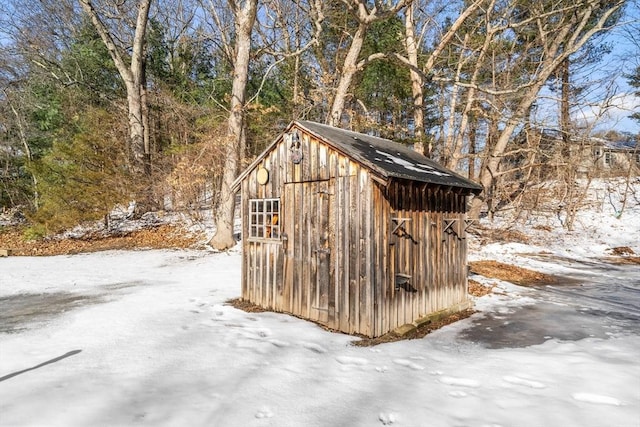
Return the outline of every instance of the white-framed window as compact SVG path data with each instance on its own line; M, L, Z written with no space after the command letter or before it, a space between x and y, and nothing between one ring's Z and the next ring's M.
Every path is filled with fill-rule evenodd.
M610 166L612 161L611 152L609 151L605 151L604 156L604 163L606 166Z
M249 199L249 238L266 239L280 239L280 200L276 198L272 199Z

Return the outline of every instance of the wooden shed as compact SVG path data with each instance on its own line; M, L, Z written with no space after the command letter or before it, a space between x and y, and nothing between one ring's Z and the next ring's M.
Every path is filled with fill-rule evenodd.
M292 123L235 181L234 188L241 191L242 238L242 298L270 310L290 313L347 333L376 337L428 315L446 310L457 311L468 307L469 302L467 293L466 196L481 190L479 185L448 170L406 146L384 139L307 121L297 121Z

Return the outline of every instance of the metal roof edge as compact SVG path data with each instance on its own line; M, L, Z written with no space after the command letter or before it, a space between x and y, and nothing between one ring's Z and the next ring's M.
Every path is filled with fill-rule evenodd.
M385 184L391 179L398 179L437 184L436 182L424 181L408 176L403 176L400 174L391 174L386 170L373 163L356 152L351 150L347 151L326 137L304 126L304 122L297 121L297 125L317 138L323 141L333 148L339 151L346 156L357 161L383 179ZM456 187L469 189L471 193L478 194L484 190L483 186L468 178L464 177L451 169L447 168L419 153L414 153L422 157L427 161L434 163L444 169L462 185L456 185ZM348 134L360 135L360 133L340 128L337 128L326 124L313 122L308 123L318 126L332 128L338 131ZM403 145L395 141L384 138L375 137L394 144Z
M340 146L324 136L308 128L300 121L294 122L302 129L311 134L318 139L322 141L333 149L339 152L345 156L358 162L375 174L375 180L385 185L388 183L388 179L391 178L386 171L373 164L366 159L352 152L348 152ZM332 126L320 123L315 123L319 125L331 127ZM335 129L344 130L339 128Z

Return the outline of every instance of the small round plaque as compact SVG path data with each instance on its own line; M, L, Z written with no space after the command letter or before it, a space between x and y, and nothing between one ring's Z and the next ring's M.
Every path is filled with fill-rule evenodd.
M269 180L269 173L267 169L263 167L262 167L258 169L257 174L257 182L261 185L265 185Z
M303 154L301 149L295 149L291 151L291 159L294 164L296 164L296 165L301 163L303 158Z

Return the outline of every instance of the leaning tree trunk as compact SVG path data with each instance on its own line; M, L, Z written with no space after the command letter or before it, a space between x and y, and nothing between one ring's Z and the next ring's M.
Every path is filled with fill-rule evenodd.
M485 190L480 195L473 198L471 202L471 206L469 210L469 216L472 218L478 218L483 204L486 200L487 191L491 188L498 174L502 157L512 136L515 131L521 124L522 119L533 103L538 98L536 97L547 78L543 78L530 88L519 104L517 109L501 130L495 145L491 149L489 156L484 164L479 176L479 181Z
M359 56L362 49L368 24L360 23L356 32L353 37L351 45L343 63L343 68L329 115L327 119L328 124L334 126L339 126L344 109L347 96L353 79L358 69L357 65Z

